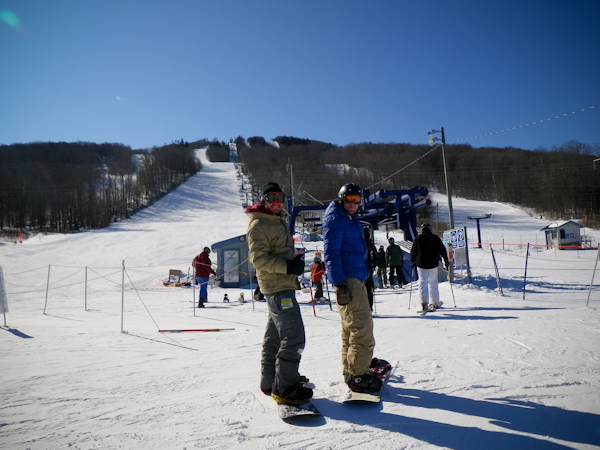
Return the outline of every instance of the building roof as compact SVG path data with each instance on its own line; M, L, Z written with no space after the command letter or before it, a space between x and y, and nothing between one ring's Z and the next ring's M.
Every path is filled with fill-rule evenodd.
M568 221L557 221L553 222L545 227L541 229L541 231L553 229L557 229L564 228L566 225L571 224L578 226L579 228L583 228L583 225L580 224L576 222L570 220Z
M222 241L213 244L211 248L213 250L220 248L225 247L236 244L236 243L243 242L246 240L246 234L238 236Z

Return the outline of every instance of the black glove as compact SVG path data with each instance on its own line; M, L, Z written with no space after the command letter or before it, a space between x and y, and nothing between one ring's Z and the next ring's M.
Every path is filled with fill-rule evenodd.
M287 274L303 275L305 264L305 262L302 258L304 254L298 254L293 260L287 261Z
M351 300L350 292L345 282L343 282L335 285L335 291L337 299L338 304L343 306L348 304Z

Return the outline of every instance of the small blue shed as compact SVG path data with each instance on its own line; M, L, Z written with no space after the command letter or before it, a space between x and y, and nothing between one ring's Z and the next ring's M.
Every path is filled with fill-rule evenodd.
M246 235L241 235L213 244L211 248L212 252L217 254L217 274L219 278L216 283L221 287L228 288L242 288L250 285L253 281L255 274L255 270L252 264L249 260L249 250Z

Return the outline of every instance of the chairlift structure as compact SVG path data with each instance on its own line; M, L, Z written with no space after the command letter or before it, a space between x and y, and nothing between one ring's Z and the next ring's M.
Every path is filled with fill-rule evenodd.
M397 228L401 229L404 233L405 240L413 241L418 234L416 219L416 212L418 208L432 204L428 197L428 189L423 187L415 187L407 190L379 190L371 194L367 189L363 190L363 199L359 210L358 217L361 222L372 230L378 229L380 226L395 223ZM296 218L307 212L313 212L324 211L329 205L294 206L292 197L288 197L289 226L290 234L295 235ZM323 224L310 219L316 217L321 218L323 215L307 214L307 219L312 220L312 226L316 228Z

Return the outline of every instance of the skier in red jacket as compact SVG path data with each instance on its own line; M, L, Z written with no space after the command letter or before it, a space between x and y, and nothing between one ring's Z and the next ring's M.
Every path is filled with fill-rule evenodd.
M200 285L199 303L197 308L204 308L204 304L207 300L207 285L211 274L217 276L211 266L211 261L209 257L210 251L209 247L204 247L203 252L197 255L193 261L193 266L195 270L196 283Z

